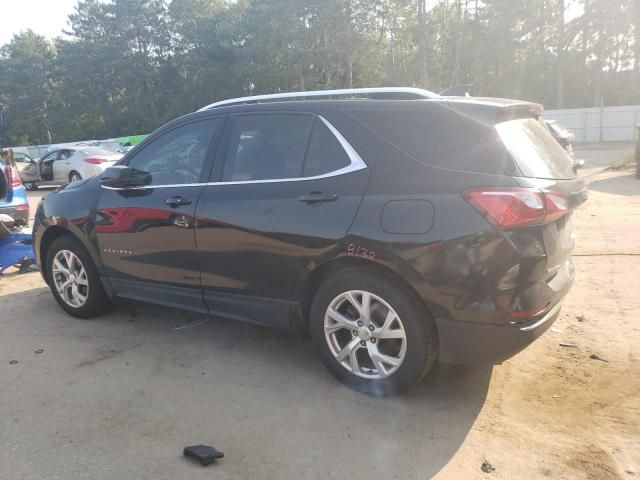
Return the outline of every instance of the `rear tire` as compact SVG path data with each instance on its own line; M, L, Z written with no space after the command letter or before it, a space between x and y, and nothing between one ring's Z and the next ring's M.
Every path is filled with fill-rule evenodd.
M72 182L76 182L82 180L82 176L77 172L76 171L72 171L69 176L69 181Z
M352 268L336 273L324 282L313 299L310 316L310 332L314 346L323 364L338 380L355 390L375 396L393 395L409 388L421 380L431 368L436 360L438 348L438 338L436 324L415 296L391 277L367 268Z
M100 315L109 309L110 302L105 292L92 259L79 240L69 235L65 235L54 240L46 254L46 266L47 280L54 297L59 304L67 313L78 318L87 319Z

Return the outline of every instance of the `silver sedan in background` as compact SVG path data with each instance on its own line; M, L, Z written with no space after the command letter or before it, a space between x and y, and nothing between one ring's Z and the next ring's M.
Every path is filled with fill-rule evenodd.
M99 147L85 146L79 146L72 148L65 148L51 151L35 162L26 166L21 170L20 175L27 190L35 190L40 186L57 186L88 178L101 173L120 159L123 154Z

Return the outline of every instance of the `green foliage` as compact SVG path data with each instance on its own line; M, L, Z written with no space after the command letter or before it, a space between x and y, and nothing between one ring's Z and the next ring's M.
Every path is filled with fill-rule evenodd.
M282 91L389 85L417 86L436 91L457 83L472 83L475 95L525 98L545 104L546 108L590 106L601 102L610 105L640 102L640 9L638 0L159 0L80 0L69 20L68 34L52 43L30 31L17 35L0 50L0 102L10 104L9 126L0 131L0 144L22 144L112 137L150 131L167 121L220 98Z

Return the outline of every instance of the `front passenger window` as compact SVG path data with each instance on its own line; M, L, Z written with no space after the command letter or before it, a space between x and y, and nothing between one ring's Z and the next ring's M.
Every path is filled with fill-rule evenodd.
M232 133L223 172L223 181L245 181L275 179L284 179L301 177L306 153L314 117L309 115L291 114L258 114L238 116L235 121L235 126Z
M151 174L151 185L179 185L199 182L206 159L206 155L213 136L220 123L220 119L206 119L181 126L164 134L146 146L127 162L130 168L142 171Z

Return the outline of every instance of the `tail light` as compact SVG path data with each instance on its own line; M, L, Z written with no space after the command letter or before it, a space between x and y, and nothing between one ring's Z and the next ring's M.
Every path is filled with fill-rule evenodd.
M84 160L85 163L97 165L106 162L110 161L108 160L103 158L95 157L86 157Z
M29 205L27 204L23 204L21 205L17 205L13 208L18 211L22 211L29 210Z
M475 209L494 225L504 229L510 229L525 226L555 221L569 211L567 197L559 193L530 188L472 188L464 191L463 196Z
M7 181L11 188L21 186L21 179L17 170L12 165L7 165L5 169L5 174L7 178Z

